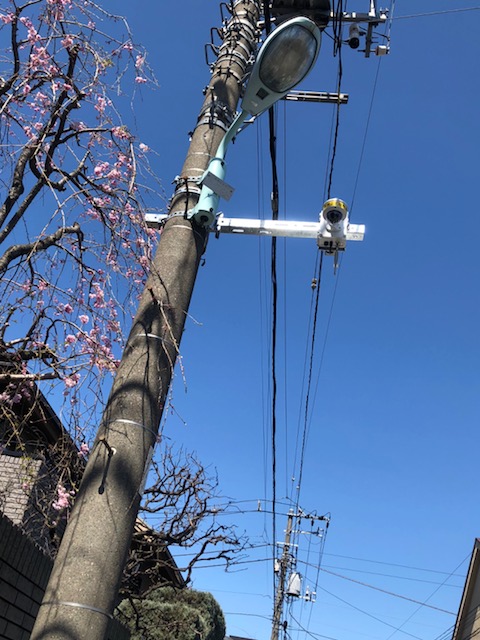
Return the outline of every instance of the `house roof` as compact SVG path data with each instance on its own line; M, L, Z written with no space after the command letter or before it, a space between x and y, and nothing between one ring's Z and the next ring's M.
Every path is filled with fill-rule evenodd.
M480 539L476 538L474 544L468 571L456 621L452 640L465 640L480 632L480 578L479 574L480 564Z

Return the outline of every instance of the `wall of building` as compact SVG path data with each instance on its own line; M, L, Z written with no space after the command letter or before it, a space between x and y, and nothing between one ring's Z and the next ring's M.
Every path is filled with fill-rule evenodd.
M28 640L52 569L53 563L52 559L17 526L10 519L0 512L0 638L7 640ZM129 640L129 632L116 621L112 622L107 640Z
M0 513L0 637L10 640L27 640L30 635L48 580L51 571L52 561L36 544L4 515Z
M29 493L28 489L37 478L41 464L41 460L26 459L23 455L11 452L4 451L0 457L0 508L9 519L16 524L21 525L24 519L29 500Z

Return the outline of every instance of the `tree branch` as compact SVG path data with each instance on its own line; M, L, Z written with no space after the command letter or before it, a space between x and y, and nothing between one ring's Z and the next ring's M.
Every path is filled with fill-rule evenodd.
M21 256L30 256L40 251L44 251L50 247L56 245L67 234L76 234L81 243L83 236L79 223L77 222L70 226L59 228L55 233L30 243L11 246L0 259L0 274L4 273L12 261Z

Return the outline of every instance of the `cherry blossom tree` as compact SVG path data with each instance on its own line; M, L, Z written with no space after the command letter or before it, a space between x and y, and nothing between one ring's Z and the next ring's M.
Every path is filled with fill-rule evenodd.
M0 209L0 318L0 358L16 369L1 374L8 384L1 396L3 403L14 404L29 390L25 382L58 381L71 407L61 415L78 441L88 439L84 404L94 405L106 377L114 372L122 347L122 322L128 321L149 264L153 234L144 224L146 187L141 182L148 173L147 146L138 142L115 108L113 97L129 97L139 85L155 82L148 69L145 53L134 46L126 22L103 11L96 3L65 0L28 0L21 4L11 0L0 9L0 34L4 47L1 58L0 99L1 132L0 143L1 180L3 197Z
M1 0L0 7L0 415L2 447L19 450L25 447L24 430L28 411L45 396L57 410L79 461L87 457L104 399L124 346L123 341L145 279L157 233L145 227L144 214L164 204L161 189L150 168L148 144L136 138L131 127L134 96L146 86L157 84L144 51L135 44L125 20L110 13L91 0ZM212 513L210 503L217 486L194 459L179 460L169 449L159 454L152 488L146 491L145 511L165 514L158 527L161 543L191 544L200 538L202 551L212 542L237 542L228 530L209 524L202 529L202 518ZM78 478L70 474L71 458L62 447L62 456L51 456L50 465L58 469L45 517L48 526L56 526L74 499ZM180 515L172 520L170 511L178 506Z

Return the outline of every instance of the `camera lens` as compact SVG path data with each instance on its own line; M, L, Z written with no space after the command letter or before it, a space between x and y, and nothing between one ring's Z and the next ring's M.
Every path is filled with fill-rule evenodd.
M336 224L340 222L343 218L343 212L337 209L331 209L331 210L327 212L325 218L326 216L327 221L332 224Z

